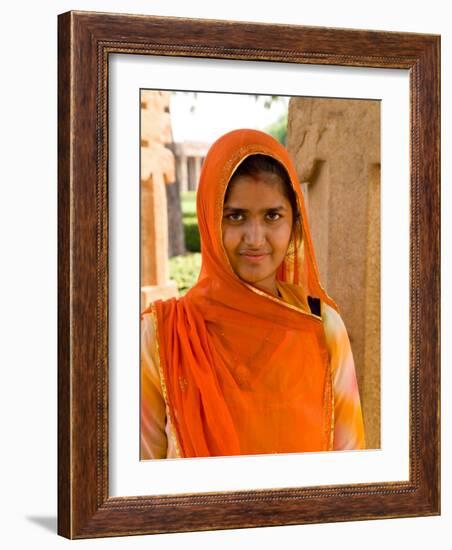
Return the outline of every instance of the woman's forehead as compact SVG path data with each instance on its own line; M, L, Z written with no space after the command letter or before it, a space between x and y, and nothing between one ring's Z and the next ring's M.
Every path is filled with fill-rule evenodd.
M284 188L284 184L279 178L271 180L265 179L258 177L256 178L248 176L238 176L230 183L226 197L225 205L231 205L237 202L247 202L251 201L264 202L269 200L273 202L278 201L282 204L288 202Z
M285 208L290 204L286 196L282 183L270 183L263 181L245 177L242 179L238 180L232 185L225 202L223 208L235 208L245 210L257 210Z

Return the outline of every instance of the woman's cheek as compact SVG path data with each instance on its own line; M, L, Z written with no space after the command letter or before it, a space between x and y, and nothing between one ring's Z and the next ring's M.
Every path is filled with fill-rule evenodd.
M239 232L236 227L225 226L223 230L223 243L225 248L229 254L233 253L235 248L239 244L240 240L240 236Z
M283 248L288 246L290 241L291 235L291 228L289 224L281 224L273 233L274 240Z

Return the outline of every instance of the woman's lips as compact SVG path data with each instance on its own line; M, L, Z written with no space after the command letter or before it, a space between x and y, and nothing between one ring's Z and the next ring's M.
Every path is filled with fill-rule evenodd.
M268 254L268 253L257 254L251 253L241 253L242 258L243 257L247 260L253 263L256 263L264 259Z

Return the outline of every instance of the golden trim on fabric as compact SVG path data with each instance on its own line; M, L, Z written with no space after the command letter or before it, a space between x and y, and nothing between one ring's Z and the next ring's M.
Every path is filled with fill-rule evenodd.
M157 365L162 389L163 397L165 402L166 410L170 424L170 431L171 437L176 449L176 454L178 458L181 458L182 456L178 439L175 431L175 427L173 422L169 405L166 382L165 377L161 363L160 355L159 336L157 317L154 304L151 304L150 309L151 316L154 327L155 338L156 344L156 353Z
M326 377L325 380L324 401L325 417L325 428L324 445L326 450L331 450L331 429L333 424L332 420L333 416L333 409L332 405L333 401L333 394L331 372L330 361L328 360Z
M311 264L314 270L316 277L317 282L320 288L328 299L333 303L337 311L338 307L336 303L329 295L325 289L322 285L320 277L320 273L319 273L317 264L313 257L311 247L307 241L305 243L304 233L302 236L302 251L304 256L305 247L307 248ZM302 214L302 210L301 205L298 194L296 192L296 198L298 209L300 214Z
M274 297L263 291L249 284L244 282L244 285L254 292L286 307L307 316L312 317L321 321L322 319L321 317L311 313L309 313L296 306L289 304L278 298Z
M334 438L335 416L335 405L334 388L332 388L331 395L331 421L330 438L329 449L330 451L334 450ZM331 375L331 368L330 370L330 377ZM332 382L331 380L331 384L332 386Z
M330 398L329 400L331 408L330 416L329 439L328 450L330 451L334 450L334 439L335 417L335 397L334 390L333 375L331 365L331 356L328 350L328 366L327 379L330 390ZM324 325L324 319L323 319L325 304L321 301L321 308L322 322ZM326 339L325 342L326 345Z

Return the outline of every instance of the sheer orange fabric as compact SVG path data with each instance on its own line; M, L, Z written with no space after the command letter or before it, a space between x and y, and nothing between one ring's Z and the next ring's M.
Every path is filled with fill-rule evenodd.
M317 297L337 310L336 305L321 287L301 190L294 167L286 149L266 133L249 129L240 129L225 134L212 145L203 163L197 194L197 213L201 239L202 267L197 284L182 298L155 302L142 313L153 312L156 321L161 380L169 414L175 429L180 454L185 457L222 456L245 454L280 453L328 450L332 448L332 391L330 365L321 318L311 313L307 305L307 296ZM254 153L270 155L282 163L288 173L297 198L302 230L294 232L286 257L277 272L280 289L285 289L279 299L243 281L232 270L222 242L223 201L228 182L242 160Z

